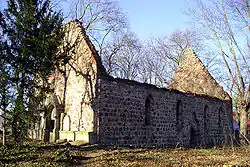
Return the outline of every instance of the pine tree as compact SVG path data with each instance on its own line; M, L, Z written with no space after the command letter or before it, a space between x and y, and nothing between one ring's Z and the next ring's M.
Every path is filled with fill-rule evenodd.
M62 13L54 12L50 5L50 0L9 0L7 9L0 13L0 27L3 33L2 39L7 45L5 53L2 57L11 67L11 74L12 92L15 93L12 105L12 110L8 113L11 118L10 125L13 138L16 143L21 143L25 136L27 136L27 130L29 122L35 118L36 112L30 108L31 100L42 100L41 98L37 98L35 92L38 90L46 91L48 87L47 79L57 66L63 60L58 53L58 48L61 43L64 33L62 29Z
M5 50L6 43L0 40L0 111L0 116L2 120L2 138L3 140L2 144L5 145L6 145L6 124L7 120L6 115L8 112L8 106L10 102L10 73L8 63L3 59L1 57L3 57L5 54L6 48Z

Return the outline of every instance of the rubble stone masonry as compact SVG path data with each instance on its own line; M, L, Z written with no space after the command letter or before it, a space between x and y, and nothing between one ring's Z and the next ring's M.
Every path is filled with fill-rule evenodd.
M133 81L118 79L104 78L100 80L100 88L99 121L99 142L108 145L129 145L137 147L153 147L198 146L204 146L220 144L229 140L232 130L231 102L209 97L192 94L187 94L177 91L171 91L167 89L159 88L153 85L144 84ZM149 119L149 123L145 124L147 119Z

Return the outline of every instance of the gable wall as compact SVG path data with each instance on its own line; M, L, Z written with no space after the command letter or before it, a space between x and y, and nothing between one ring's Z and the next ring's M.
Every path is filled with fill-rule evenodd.
M212 97L216 97L220 99L230 99L230 97L216 81L208 71L206 67L203 65L201 61L192 49L188 49L183 56L183 59L175 72L171 82L168 86L169 88L178 90L184 92L191 92L197 94L207 95Z
M156 88L145 84L126 83L126 81L105 79L100 79L100 91L99 118L99 139L100 143L110 145L152 146L161 147L171 146L173 147L178 145L183 146L188 146L192 145L191 139L200 145L213 145L225 141L225 135L227 138L231 134L232 128L231 104L217 99L213 99L206 97L197 96L184 94L179 92L172 92L168 90ZM150 125L145 126L145 103L148 95L152 96L153 102L151 113L151 120ZM177 103L180 99L182 106L181 112L184 113L180 116L179 116L182 121L181 126L181 130L177 131L176 111ZM207 130L204 130L204 110L206 104L209 109L206 122ZM218 112L220 107L222 108L220 131L219 128L219 119Z
M65 47L71 48L68 54L71 58L68 65L66 67L66 73L64 77L61 72L56 72L53 77L54 79L54 93L56 98L55 103L57 107L57 111L60 110L60 106L64 105L64 99L65 101L65 110L60 111L59 118L53 118L55 119L59 119L60 124L59 131L59 139L76 140L84 140L88 141L88 132L92 132L94 128L94 115L92 105L92 101L95 97L95 87L97 76L97 67L96 62L90 49L82 33L82 27L78 24L71 23L68 25L70 31L66 33L65 42ZM65 67L61 67L62 69Z

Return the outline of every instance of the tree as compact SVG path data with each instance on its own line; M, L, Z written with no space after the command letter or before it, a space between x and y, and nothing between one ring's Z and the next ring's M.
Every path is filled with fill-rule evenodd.
M249 22L248 22L250 15L249 3L248 0L241 0L237 1L233 0L214 0L207 2L199 0L189 9L189 13L200 27L201 31L206 33L207 40L209 40L215 44L216 48L220 54L222 60L224 65L220 67L227 71L227 77L225 83L225 85L232 96L234 107L239 109L240 117L240 130L241 134L246 135L247 131L248 109L249 102L250 98L250 64L249 66L250 56L249 33L250 29Z
M139 69L139 75L138 77L141 82L157 85L161 87L166 86L167 84L167 82L170 78L169 72L170 73L174 72L172 70L164 60L162 57L166 56L164 55L159 56L157 53L159 53L158 50L154 50L152 43L151 44L152 40L150 43L147 43L143 45L143 48L140 54Z
M36 112L30 108L31 100L41 100L44 98L35 98L40 93L44 95L44 92L48 90L48 86L47 77L53 72L56 67L60 65L65 57L56 53L58 52L57 48L61 43L64 33L62 30L62 17L60 13L54 12L50 5L50 0L9 0L7 9L0 13L0 26L4 35L0 39L7 44L5 53L0 58L6 61L11 67L10 74L12 87L11 88L14 93L11 111L8 113L11 119L10 123L12 135L15 142L18 143L22 142L27 133L28 124L34 119Z
M10 102L11 97L10 96L10 82L9 69L9 65L4 59L0 59L0 116L3 121L2 122L2 139L3 137L2 144L5 145L6 145L6 129L7 119L8 109ZM0 41L0 57L1 57L6 54L5 53L6 49L5 51L6 42L5 44L3 41Z
M132 62L137 55L132 56L131 52L128 48L128 43L135 42L135 36L129 29L126 16L122 11L122 10L119 6L118 2L111 0L78 0L73 3L73 7L71 10L71 17L81 21L87 35L88 35L98 51L104 65L108 73L117 77L127 78L131 78L135 79L136 75L136 64ZM119 54L127 52L128 57L123 57L127 54L119 55ZM125 64L121 64L122 62L126 63L127 67L125 67ZM133 43L129 47L132 48ZM127 70L132 70L130 72ZM136 54L135 51L132 51ZM119 69L119 71L115 70ZM129 72L130 74L126 73Z
M97 49L99 50L99 54L102 58L103 52L103 48L107 47L106 46L105 43L108 39L111 34L115 34L117 35L119 33L124 34L128 28L127 18L126 18L124 13L122 11L117 2L110 0L78 0L73 3L73 8L71 9L72 13L72 18L76 19L82 22L82 24L85 29L85 30L90 37L91 39L98 48Z
M155 51L156 49L162 54L158 54L160 57L160 55L164 55L166 56L161 58L166 59L169 61L171 65L172 63L172 68L177 68L180 63L183 55L185 51L189 48L191 48L199 52L204 48L204 46L202 38L196 31L189 31L191 30L180 31L178 30L172 33L171 33L169 37L168 36L163 38L164 39L157 39L154 41L153 42L158 46L153 48Z
M113 40L110 40L106 42L106 46L103 50L103 60L104 64L107 69L108 74L118 77L128 79L134 80L138 79L139 71L139 61L142 48L142 44L141 43L134 33L130 32L125 33L127 34L122 35L122 37L118 35L114 35Z
M204 51L207 46L204 44L204 40L202 36L194 30L185 30L181 31L177 30L169 35L161 38L155 38L148 41L144 47L145 53L141 63L143 68L144 78L144 82L153 83L160 86L167 86L168 82L172 78L173 74L177 68L180 64L184 53L189 47L195 50L206 65L208 69L214 70L213 64L214 56L209 59L206 58L202 55L211 54L207 51Z

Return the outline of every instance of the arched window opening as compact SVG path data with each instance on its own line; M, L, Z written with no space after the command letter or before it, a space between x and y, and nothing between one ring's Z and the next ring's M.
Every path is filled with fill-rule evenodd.
M197 115L195 111L193 111L192 113L193 117L192 115L193 119L193 123L191 123L190 139L191 140L190 142L190 146L192 147L199 146L201 143L201 135L200 130L201 126L200 128L200 123L197 117Z
M63 119L63 131L70 131L71 129L71 120L69 115L65 115Z
M144 125L147 126L151 124L151 117L152 107L153 101L152 96L149 95L146 99L145 104L145 120Z
M204 113L203 117L204 123L204 129L205 133L207 130L207 126L208 118L207 120L208 117L207 116L209 109L207 105L206 105L204 109Z
M191 113L193 114L193 119L196 126L199 126L199 121L197 117L196 112Z
M222 107L219 108L218 117L218 124L219 132L222 132L222 127L223 129L222 122L222 115L223 111Z
M190 142L189 142L191 147L195 147L197 145L196 141L197 142L195 129L192 127L190 129Z
M53 104L49 103L47 106L47 109L44 114L45 120L45 126L44 141L46 142L50 140L50 132L53 132L54 128L54 120L50 119L52 118L52 113L54 109L55 108Z
M177 102L176 109L176 125L177 131L181 131L182 127L182 110L183 110L182 106L182 102L180 100Z
M50 132L53 132L55 124L55 120L50 120L49 127Z

